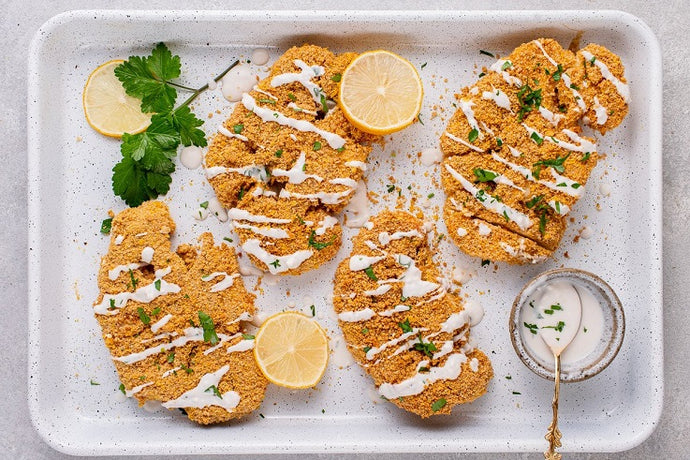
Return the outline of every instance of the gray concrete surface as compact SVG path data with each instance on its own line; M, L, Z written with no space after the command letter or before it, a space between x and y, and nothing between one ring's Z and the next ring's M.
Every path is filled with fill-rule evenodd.
M687 359L689 348L687 336L690 326L690 296L687 289L690 282L685 264L690 243L690 150L688 143L690 107L690 93L687 74L690 63L690 2L683 0L652 2L644 0L518 1L503 0L463 1L410 1L330 0L295 2L288 0L254 0L250 2L206 0L155 0L146 2L127 0L94 1L62 0L0 0L0 39L2 54L0 61L0 90L2 97L0 107L0 127L5 143L0 164L0 195L4 204L0 207L0 291L4 297L0 327L0 388L4 391L0 401L0 459L58 459L68 457L54 451L40 439L31 425L26 399L27 249L26 146L26 56L31 36L45 20L62 11L87 8L156 9L373 9L619 9L635 14L648 23L660 40L663 52L664 90L664 261L665 391L664 410L660 425L648 440L633 450L618 454L568 454L567 459L595 459L614 458L623 460L653 458L675 459L688 458L687 436L690 431L689 400L690 363ZM475 458L480 459L536 459L542 456L534 454L497 455L459 454L424 455L425 459ZM360 460L371 459L418 458L420 455L386 455L361 454L346 457ZM290 456L290 458L322 458L326 455Z

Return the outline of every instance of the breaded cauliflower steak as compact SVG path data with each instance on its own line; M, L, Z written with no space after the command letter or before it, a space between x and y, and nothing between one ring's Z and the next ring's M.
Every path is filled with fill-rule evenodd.
M162 401L164 407L184 409L190 419L202 424L217 423L244 416L260 406L268 383L257 367L252 352L254 342L243 337L241 320L249 320L254 313L254 296L245 290L233 248L226 245L215 246L210 232L200 236L199 246L183 245L174 253L171 249L170 237L176 228L166 205L157 201L151 201L123 211L112 220L111 239L108 253L102 258L98 279L100 294L94 306L95 315L101 326L104 340L111 353L126 395L137 397L141 406L147 401ZM211 328L215 330L217 342L209 336Z
M371 142L380 138L361 132L349 123L334 101L338 99L339 77L356 54L350 53L336 56L327 49L311 45L291 48L275 62L268 77L242 98L211 143L205 162L207 177L221 203L228 208L243 249L258 268L276 274L297 274L316 268L334 257L341 244L341 227L333 215L340 212L350 200L365 170Z
M340 264L336 272L333 302L348 347L356 360L371 375L380 394L395 405L424 417L436 414L449 414L454 406L472 401L485 393L493 372L490 362L484 353L469 344L470 319L459 296L449 292L434 263L422 221L410 214L400 211L385 211L370 220L354 239L352 254Z
M566 216L583 193L588 179L599 158L594 140L581 135L580 120L602 134L620 124L628 110L628 88L619 57L599 45L590 44L576 53L564 49L553 39L538 39L518 47L505 59L498 60L475 84L462 90L458 102L459 109L451 119L441 139L444 160L441 170L442 183L447 196L444 208L444 219L453 240L465 253L484 259L520 264L540 262L552 254L557 247L566 229Z

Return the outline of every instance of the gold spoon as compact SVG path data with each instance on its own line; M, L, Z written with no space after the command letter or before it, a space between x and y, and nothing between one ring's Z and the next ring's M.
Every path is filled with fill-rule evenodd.
M558 427L558 413L560 386L561 362L561 355L573 340L580 326L582 309L580 295L572 285L565 283L555 283L545 290L544 294L538 303L543 315L537 322L540 327L540 335L554 356L555 371L554 382L555 380L554 395L552 402L552 420L545 437L549 444L549 448L544 454L545 460L561 460L561 454L556 452L556 448L561 447L561 439L562 435ZM551 322L555 320L559 320L555 327ZM562 316L563 321L559 321Z

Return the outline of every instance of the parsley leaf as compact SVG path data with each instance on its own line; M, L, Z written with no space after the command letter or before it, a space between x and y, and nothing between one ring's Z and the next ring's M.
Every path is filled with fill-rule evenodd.
M207 392L212 391L214 395L221 399L223 399L221 394L218 389L216 385L212 385L206 389L205 392Z
M432 411L435 412L439 411L441 409L446 406L447 402L444 398L440 398L433 403L431 407Z
M432 353L438 350L433 342L424 342L421 333L418 335L419 343L414 343L414 349L422 352L429 357L432 357Z
M319 242L315 240L316 233L315 231L311 231L308 241L309 246L313 247L317 250L321 250L327 247L332 245L334 240L335 240L335 234L331 240L332 241L324 242Z
M564 173L565 170L563 165L565 161L570 155L569 153L562 157L558 156L554 159L541 160L533 164L533 166L548 166L553 168L556 172L560 173Z
M201 311L198 311L198 316L201 326L203 329L203 334L204 342L209 342L213 345L215 345L220 341L215 331L215 326L213 321L209 315Z
M364 271L367 276L373 281L378 281L378 277L375 274L371 266L368 267L364 269Z
M413 331L408 318L403 322L398 322L398 325L404 333L408 333Z
M108 218L103 220L101 225L100 232L104 234L108 234L111 232L112 222L113 218Z
M473 168L473 172L477 179L477 182L486 182L493 181L499 175L491 171L478 168Z
M137 310L138 315L143 324L148 325L151 321L150 317L148 315L142 307L138 307Z
M205 133L198 127L205 123L193 114L188 106L182 106L170 113L169 118L172 126L179 134L179 142L186 146L193 145L203 147L207 145L207 141L205 137Z

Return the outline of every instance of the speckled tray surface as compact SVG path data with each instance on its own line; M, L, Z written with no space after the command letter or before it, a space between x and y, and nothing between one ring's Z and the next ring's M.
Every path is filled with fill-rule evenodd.
M544 270L565 266L595 272L617 291L625 308L627 333L618 357L603 373L588 381L562 386L560 419L565 451L613 451L631 448L650 435L660 416L663 394L661 216L661 61L658 43L646 25L623 12L165 12L83 11L63 14L46 23L37 33L29 53L28 129L29 143L29 403L33 424L51 446L74 455L197 453L543 451L543 437L550 418L551 385L524 367L510 345L508 318L513 298L528 279ZM81 90L90 71L105 60L148 53L154 43L163 40L182 59L184 81L199 87L236 58L246 59L255 47L269 48L272 62L286 48L306 42L327 46L337 52L386 48L405 56L420 69L425 86L424 122L387 138L385 148L374 148L367 177L369 190L380 194L379 203L371 206L373 212L396 204L397 194L385 192L393 177L407 203L416 194L423 202L432 191L435 195L426 205L429 217L438 214L444 196L438 185L439 166L423 167L416 154L423 149L436 147L452 109L453 93L475 80L480 67L493 63L480 49L507 55L515 46L538 37L555 37L565 47L579 30L584 32L581 43L596 42L621 55L632 94L629 115L620 127L599 139L599 151L607 155L595 169L555 258L537 266L482 266L443 240L437 255L447 276L457 266L478 272L462 291L485 307L485 320L472 330L477 344L491 357L496 375L486 395L470 405L455 408L453 415L423 421L371 396L373 384L358 366L337 367L342 358L333 359L323 381L312 391L291 391L271 386L260 410L240 422L202 428L171 412L145 412L133 400L118 399L118 379L90 307L97 294L96 277L100 257L107 249L108 239L98 232L109 208L119 212L124 206L110 191L111 168L120 157L118 141L103 137L89 129L81 108ZM318 270L263 286L256 305L266 315L284 309L290 300L305 313L313 302L319 320L336 344L341 339L330 301L334 268L350 251L349 239L357 230L345 228L345 243L335 259ZM218 239L231 234L227 226L212 218L197 222L192 216L199 203L213 196L201 170L178 168L166 200L179 227L173 243L192 241L203 231L212 230ZM206 122L203 128L210 136L233 108L217 90L203 95L193 108ZM576 239L586 225L593 237ZM247 288L255 287L255 278L245 277ZM436 230L441 234L446 230L440 219Z

